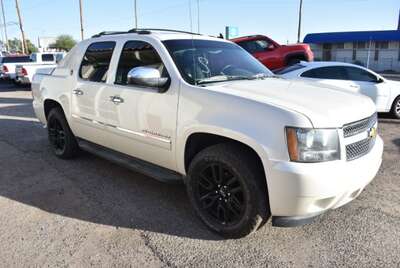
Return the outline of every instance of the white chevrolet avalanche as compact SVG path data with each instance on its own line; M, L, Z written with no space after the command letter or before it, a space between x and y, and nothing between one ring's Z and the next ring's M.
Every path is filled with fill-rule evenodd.
M273 226L295 226L307 223L327 210L337 208L356 198L375 176L381 164L383 143L377 132L377 118L375 105L368 97L330 89L316 90L320 86L278 78L243 49L227 40L175 31L145 29L126 32L101 33L78 44L52 72L47 71L34 77L32 85L34 110L41 122L47 126L49 140L56 156L66 159L76 156L80 149L88 151L163 181L183 180L192 206L206 226L226 237L243 237L258 229L271 218Z

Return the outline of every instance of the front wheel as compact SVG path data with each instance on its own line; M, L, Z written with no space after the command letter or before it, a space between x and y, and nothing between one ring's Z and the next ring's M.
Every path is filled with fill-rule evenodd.
M243 148L235 145L225 144L218 144L205 149L196 155L190 165L186 184L189 197L192 204L196 212L207 227L225 237L232 238L236 238L243 237L253 232L263 225L269 217L268 198L264 177L259 167L254 164L255 162L251 155Z
M49 141L56 156L63 159L67 159L72 158L78 154L79 148L76 140L68 124L63 112L61 108L57 107L52 109L49 113L47 121L48 135Z
M392 116L397 119L400 119L400 96L398 96L393 103L391 111Z

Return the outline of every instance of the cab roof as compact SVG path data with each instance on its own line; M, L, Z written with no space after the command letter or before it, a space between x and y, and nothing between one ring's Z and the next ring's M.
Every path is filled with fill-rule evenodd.
M208 40L223 41L228 42L230 41L219 38L211 36L203 35L196 33L189 32L177 30L163 29L134 29L124 32L120 31L106 32L102 32L91 37L94 38L109 37L114 36L118 37L125 36L123 37L130 36L136 36L141 35L150 36L157 39L161 41L167 40L186 39L204 40Z

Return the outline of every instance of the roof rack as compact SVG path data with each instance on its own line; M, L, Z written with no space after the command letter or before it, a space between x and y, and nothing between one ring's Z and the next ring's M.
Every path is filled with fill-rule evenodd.
M92 38L95 38L108 35L112 35L127 34L131 33L144 34L150 34L152 30L153 31L158 31L171 32L188 34L197 35L201 35L201 34L184 31L178 30L167 29L149 28L145 28L141 29L139 28L135 28L127 31L104 31L99 33L92 36Z
M138 30L120 31L104 31L99 33L92 36L92 38L95 38L108 35L112 35L127 34L131 33L146 34L150 34L150 31L147 31L139 29Z
M155 28L147 28L137 29L135 28L128 31L129 33L132 32L147 31L151 32L152 31L157 31L172 32L188 34L195 35L202 35L198 33L195 33L186 31L178 30L169 29Z

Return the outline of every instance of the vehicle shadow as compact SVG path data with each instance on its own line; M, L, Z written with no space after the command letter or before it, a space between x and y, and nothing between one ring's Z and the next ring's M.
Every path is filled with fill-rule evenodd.
M47 133L38 122L21 119L23 118L33 118L32 111L24 105L10 107L0 107L0 196L54 214L93 223L112 226L116 228L129 228L195 239L216 240L223 239L208 230L195 215L191 207L183 184L166 184L136 173L87 153L82 152L78 158L71 160L60 160L53 155L47 140ZM7 119L4 115L18 116L19 119ZM22 98L21 103L27 101ZM0 103L4 100L0 98Z
M23 91L27 91L31 90L30 86L24 85L16 85L9 81L1 80L0 81L0 92L8 92Z
M400 152L400 138L396 138L398 139L395 139L392 141L394 145L396 145L398 148Z

